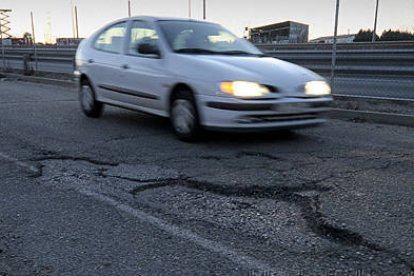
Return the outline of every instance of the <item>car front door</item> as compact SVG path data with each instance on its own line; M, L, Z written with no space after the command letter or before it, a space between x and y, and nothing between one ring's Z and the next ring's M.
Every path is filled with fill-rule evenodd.
M129 95L129 100L138 105L145 111L162 115L167 114L163 103L167 95L168 87L170 80L169 75L165 68L165 58L164 60L161 53L155 53L147 50L153 50L160 49L159 38L158 34L154 27L149 22L137 20L131 22L126 41L126 53L123 57L123 76L124 82L122 83L125 93Z

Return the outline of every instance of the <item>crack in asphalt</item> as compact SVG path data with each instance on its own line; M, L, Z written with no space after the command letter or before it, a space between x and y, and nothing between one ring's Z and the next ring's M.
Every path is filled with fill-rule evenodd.
M372 251L385 253L395 258L402 264L408 267L414 273L414 264L402 257L400 252L393 250L391 250L367 240L361 235L356 232L346 229L338 227L328 222L324 214L320 210L320 204L319 197L307 197L296 194L292 197L296 197L296 201L302 210L303 217L311 231L319 236L324 237L330 240L347 246L360 247L364 247Z
M54 156L49 156L37 157L29 159L29 161L35 162L52 161L68 161L79 162L77 161L86 162L95 165L105 166L109 166L114 167L119 165L121 163L115 162L103 161L94 159L87 157L76 157L65 155L56 155Z
M162 181L158 183L151 183L147 185L139 187L129 192L135 196L139 193L149 190L170 186L180 186L228 197L248 197L258 199L271 199L285 202L297 205L300 208L302 216L311 232L318 236L343 245L351 247L363 247L375 252L380 252L388 254L410 269L414 272L414 265L402 257L400 252L391 250L374 243L366 239L361 235L356 232L343 228L337 226L329 222L325 216L320 210L320 202L318 196L312 197L300 195L298 193L310 191L323 192L329 191L333 188L320 186L318 184L336 176L332 176L319 180L312 181L300 187L262 187L258 186L246 187L224 187L221 185L209 182L205 182L189 179L181 179L170 181Z
M310 197L303 196L296 194L291 195L298 204L302 209L302 212L307 223L309 228L316 234L346 245L357 246L361 246L365 247L374 251L385 251L386 249L380 246L366 240L359 234L355 232L342 228L337 227L327 222L326 218L320 210L320 202L318 196Z
M165 187L178 185L178 180L174 179L175 180L165 180L157 182L153 182L146 184L148 185L143 185L135 188L128 193L132 194L134 196L138 194L147 190L154 189L162 188Z
M220 195L228 197L242 197L265 198L273 198L276 194L296 193L312 191L323 192L330 191L332 187L325 187L317 186L318 182L324 181L330 178L329 177L316 181L310 181L300 186L289 187L285 186L278 186L270 187L256 186L242 187L236 186L230 187L226 187L222 185L210 182L194 180L190 178L185 178L181 177L178 179L163 179L159 181L154 180L146 181L142 181L134 179L121 177L114 177L117 178L140 183L148 183L148 185L141 186L129 192L134 195L136 195L141 192L161 187L174 186L179 186Z
M40 157L36 157L25 160L20 160L23 161L35 162L54 161L62 161L85 162L89 163L93 165L104 166L109 166L114 167L119 165L119 163L98 160L87 157L76 157L65 155L48 155L48 154L53 152L43 152L41 153L45 156ZM39 178L43 176L43 171L44 165L42 164L36 164L37 172L30 175L31 178Z
M204 156L200 156L197 158L204 160L213 160L217 161L226 160L230 159L230 157L221 156L209 155L202 155Z
M236 154L236 158L249 157L260 157L272 160L281 161L290 161L287 159L275 156L271 154L260 152L253 152L247 151L243 151Z

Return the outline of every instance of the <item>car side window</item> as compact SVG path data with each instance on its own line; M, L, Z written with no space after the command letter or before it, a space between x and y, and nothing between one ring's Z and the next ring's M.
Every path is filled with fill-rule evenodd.
M95 49L107 52L116 53L121 53L122 51L122 46L126 31L126 22L122 22L114 25L105 30L99 35L94 44Z
M158 48L158 43L159 37L155 29L150 26L147 22L141 21L133 21L132 24L130 34L130 38L128 50L128 55L144 55L141 53L139 53L138 49L141 44L151 44L154 48Z

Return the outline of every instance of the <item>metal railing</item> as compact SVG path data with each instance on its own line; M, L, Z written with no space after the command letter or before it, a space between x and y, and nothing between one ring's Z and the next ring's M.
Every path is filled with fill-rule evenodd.
M338 44L337 50L335 71L336 75L334 91L336 95L360 96L369 97L392 98L414 100L414 42L378 42L376 43L362 43ZM268 44L266 45L257 45L261 50L270 56L301 65L328 78L331 70L332 44L293 44L288 45L280 44ZM73 72L76 47L37 47L37 60L40 72L65 73L69 74ZM4 59L8 68L0 68L4 70L9 69L33 69L34 57L34 49L30 47L5 47ZM25 58L27 65L23 60Z

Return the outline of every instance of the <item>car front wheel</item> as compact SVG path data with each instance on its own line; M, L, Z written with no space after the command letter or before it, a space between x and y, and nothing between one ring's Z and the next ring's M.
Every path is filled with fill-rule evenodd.
M103 108L103 104L100 102L96 100L96 96L94 91L90 83L88 82L83 82L80 87L79 94L79 98L82 110L85 115L89 117L96 118L100 117L102 113Z
M193 97L189 94L184 93L180 93L172 102L171 111L171 119L174 131L180 140L186 141L188 142L196 140L198 136L200 131L199 120L197 110L194 101Z

